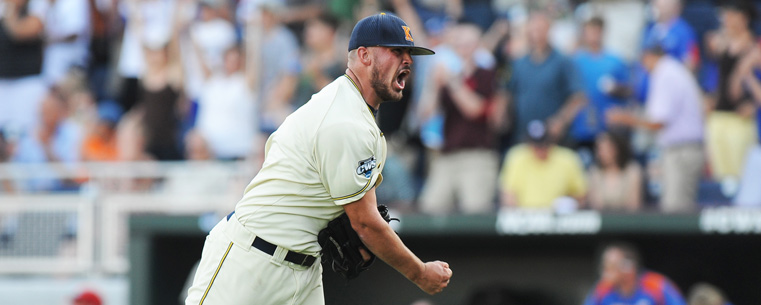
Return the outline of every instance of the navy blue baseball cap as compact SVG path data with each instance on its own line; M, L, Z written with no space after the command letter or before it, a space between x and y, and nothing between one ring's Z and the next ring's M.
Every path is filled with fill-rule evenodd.
M400 18L394 15L385 13L381 13L364 18L357 23L352 31L349 43L349 52L362 46L367 47L383 46L381 47L398 47L409 48L412 55L433 55L435 52L427 48L415 46L413 37L409 26Z

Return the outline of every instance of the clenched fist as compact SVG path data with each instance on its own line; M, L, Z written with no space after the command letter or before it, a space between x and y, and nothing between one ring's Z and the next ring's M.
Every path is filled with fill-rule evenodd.
M424 264L424 269L421 275L416 279L414 281L422 290L431 295L441 292L444 288L448 286L452 273L448 263L439 261L434 261L432 262L428 262Z

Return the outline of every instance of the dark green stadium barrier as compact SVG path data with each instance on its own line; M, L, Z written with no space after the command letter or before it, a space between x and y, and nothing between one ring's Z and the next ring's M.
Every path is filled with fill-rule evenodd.
M396 229L408 246L424 260L440 259L449 262L454 272L452 283L444 293L430 298L438 305L465 305L472 291L484 287L502 288L526 305L537 304L571 305L579 303L597 278L596 252L601 244L613 240L627 240L640 248L646 266L669 276L686 293L690 286L701 281L711 282L724 290L735 304L755 304L761 297L757 285L761 280L761 211L724 209L719 208L686 215L636 214L526 214L430 217L422 215L405 215ZM130 303L135 305L164 304L177 304L180 292L194 263L199 259L205 234L199 227L199 218L192 216L137 215L130 218ZM346 281L326 269L324 279L327 304L335 305L380 304L407 305L426 296L394 270L379 262L368 272L356 280Z

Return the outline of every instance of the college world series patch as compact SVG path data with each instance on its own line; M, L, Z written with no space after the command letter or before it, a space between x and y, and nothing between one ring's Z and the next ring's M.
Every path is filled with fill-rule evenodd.
M367 159L359 161L358 163L358 167L356 171L357 175L364 175L365 178L370 178L372 171L376 166L376 159L374 156Z

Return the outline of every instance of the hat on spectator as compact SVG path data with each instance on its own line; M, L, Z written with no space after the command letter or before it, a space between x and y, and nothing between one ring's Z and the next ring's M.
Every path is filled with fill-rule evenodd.
M427 48L415 46L410 27L400 18L394 15L385 13L380 13L364 18L357 23L351 33L349 44L349 52L362 46L367 47L373 47L377 46L388 47L401 47L410 49L412 55L433 55L435 52Z
M536 144L548 144L549 137L548 136L547 126L543 121L539 120L531 120L528 124L526 129L527 133L526 135L529 143Z

